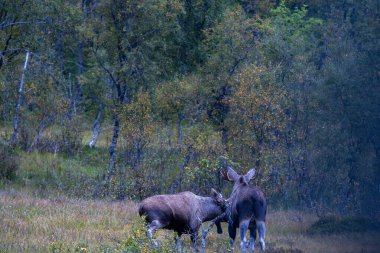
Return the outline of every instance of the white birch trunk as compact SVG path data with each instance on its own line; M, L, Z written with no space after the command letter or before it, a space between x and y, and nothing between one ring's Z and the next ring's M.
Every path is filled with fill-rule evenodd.
M93 129L92 138L89 144L90 149L91 148L95 146L100 134L100 120L102 112L102 107L100 107L96 118L93 125Z
M17 140L18 122L19 117L19 113L21 105L22 98L24 86L25 74L27 66L29 59L30 53L27 49L25 61L23 69L18 93L18 97L14 119L14 130L12 135L11 142L13 144L15 144Z

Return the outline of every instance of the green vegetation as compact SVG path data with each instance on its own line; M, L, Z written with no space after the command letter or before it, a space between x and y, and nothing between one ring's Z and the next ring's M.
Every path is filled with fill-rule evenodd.
M265 192L271 210L302 210L324 217L312 227L313 235L301 224L277 229L283 233L290 232L308 247L296 246L304 252L329 252L314 247L324 232L341 239L341 233L362 231L369 218L377 225L380 221L380 156L379 7L378 1L262 0L140 0L71 0L1 0L0 5L0 189L6 192L12 189L42 198L55 197L79 198L83 201L138 201L150 195L190 190L201 195L208 195L212 186L228 197L232 186L219 178L221 168L229 164L240 173L254 167L258 173L253 183ZM51 240L55 251L77 251L86 246L100 250L100 246L75 237ZM7 222L28 227L32 221L24 221L0 207ZM294 250L278 236L272 238L273 252ZM213 238L213 249L223 251L225 238ZM9 235L10 242L0 245L10 251L17 240ZM40 238L28 243L38 251ZM37 218L42 208L27 214ZM71 221L73 226L87 226L84 222ZM109 240L111 247L125 247ZM355 235L348 235L347 240L357 241ZM361 251L359 242L351 248Z
M331 234L333 233L340 234L338 233L361 232L373 230L380 230L380 224L373 220L367 218L353 217L342 217L329 216L321 218L315 223L310 227L309 232L313 234Z
M14 151L12 150L7 146L0 143L0 180L14 180L16 177L16 173L19 168L19 164L18 159Z
M372 1L327 4L320 1L285 1L222 1L153 0L140 2L111 0L93 1L56 1L48 5L43 1L26 2L4 0L0 7L0 39L1 139L7 149L15 151L22 161L18 181L38 188L42 185L80 196L140 199L153 194L198 189L198 194L208 194L208 187L217 187L227 194L229 187L212 175L218 175L224 157L240 171L254 166L259 174L255 183L265 190L272 206L306 208L329 211L334 210L344 214L378 216L379 208L380 160L378 60L379 50L376 38L378 34L377 5ZM14 178L16 174L8 171L8 178ZM85 188L82 192L78 187L83 181Z

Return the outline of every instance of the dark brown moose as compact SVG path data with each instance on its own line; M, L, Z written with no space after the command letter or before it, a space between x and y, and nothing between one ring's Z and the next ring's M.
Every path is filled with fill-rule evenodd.
M255 170L251 169L245 176L239 175L231 168L229 166L226 171L222 171L222 175L223 179L234 182L233 190L229 199L230 216L231 215L228 228L229 235L231 239L230 247L232 247L235 241L236 235L236 229L240 227L240 236L241 240L240 244L241 248L241 252L245 252L248 246L249 252L253 252L256 236L256 229L258 230L259 236L259 240L262 251L265 251L265 224L267 205L265 197L263 193L259 188L249 185L249 181L255 177ZM249 246L246 239L246 235L249 228L250 232L250 241Z
M203 222L212 220L225 212L226 205L225 201L220 193L219 193L213 189L211 191L211 197L204 197L196 195L191 192L184 192L168 195L157 195L149 197L143 200L139 206L139 216L145 216L148 226L147 237L152 238L156 230L161 228L174 230L178 233L177 246L180 252L181 250L181 234L190 234L195 250L197 250L197 245L198 231ZM218 233L222 233L220 223L217 223L218 229Z

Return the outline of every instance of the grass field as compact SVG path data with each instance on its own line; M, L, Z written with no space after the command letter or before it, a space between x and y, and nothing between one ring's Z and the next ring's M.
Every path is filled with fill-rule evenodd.
M142 226L137 214L137 204L131 201L117 202L82 200L59 196L44 198L37 197L21 191L7 189L0 192L0 252L123 252L117 250L117 246L128 240L133 240L136 235L136 231L140 231L138 236L143 237ZM344 252L348 253L369 252L379 252L380 240L380 232L347 233L328 235L312 235L307 232L308 228L318 219L315 215L296 211L270 211L267 218L267 252L271 253L302 252ZM227 230L224 224L224 234L218 235L215 230L209 234L207 242L207 252L227 252L226 246L228 241ZM161 230L157 235L159 240L171 241L174 236L173 232ZM189 251L189 238L185 235L184 242L184 251Z

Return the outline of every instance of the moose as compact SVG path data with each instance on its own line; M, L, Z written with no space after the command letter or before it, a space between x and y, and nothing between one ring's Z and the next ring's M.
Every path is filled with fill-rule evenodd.
M223 214L226 208L226 202L222 195L212 188L211 193L211 197L205 197L199 196L191 192L184 192L168 195L157 195L146 198L140 203L138 211L140 216L145 216L148 225L147 235L151 240L156 230L161 228L173 230L178 233L177 242L177 247L180 252L181 250L181 234L190 234L193 245L195 251L197 251L197 247L198 231L203 222L212 220ZM216 222L218 234L223 232L219 221ZM206 239L203 237L202 241Z
M236 229L240 228L240 235L241 243L240 241L241 252L245 252L248 246L250 253L254 251L254 247L256 236L256 229L258 229L260 246L262 251L265 251L265 224L267 205L265 197L263 193L259 188L249 185L249 181L254 178L256 172L255 169L251 169L243 176L236 173L232 168L228 167L227 170L223 170L221 173L224 180L234 182L233 190L229 199L228 202L230 217L228 228L228 232L231 239L230 247L233 247L236 236ZM246 235L249 228L250 232L250 240L249 246L246 239Z

